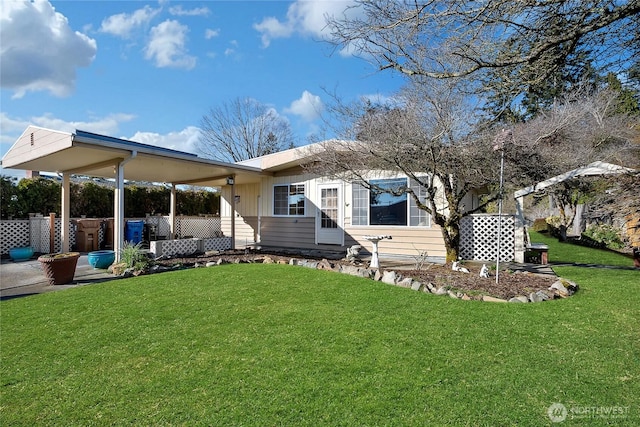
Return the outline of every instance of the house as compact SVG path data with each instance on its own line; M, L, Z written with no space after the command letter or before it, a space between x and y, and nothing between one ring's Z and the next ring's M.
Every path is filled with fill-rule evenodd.
M396 196L383 193L376 194L356 182L346 182L313 175L301 166L314 149L313 145L291 149L236 163L261 170L262 174L257 182L223 187L221 213L225 235L231 233L231 219L235 207L235 233L237 246L258 242L259 246L298 249L314 249L344 252L353 245L361 245L364 251L371 251L371 243L364 237L370 235L387 235L393 238L379 243L380 256L419 256L425 253L431 260L443 262L446 254L440 228L432 222L429 213L418 209L410 195ZM390 176L371 172L369 178L381 187L411 185L416 192L425 191L403 175ZM477 197L470 195L466 206L478 205Z
M9 168L55 172L62 176L62 221L68 228L70 203L69 188L70 175L79 173L94 177L115 179L114 216L114 248L117 253L123 244L124 207L123 186L125 180L160 182L170 185L172 189L170 212L170 239L174 237L176 209L175 204L175 187L184 184L221 188L221 218L223 234L231 237L232 247L256 246L295 249L316 249L345 253L352 245L362 245L364 252L372 248L365 235L387 235L393 238L380 242L380 256L421 256L426 253L430 260L444 261L446 253L441 231L426 212L417 208L409 195L397 196L371 191L356 182L346 182L313 175L302 167L314 145L296 148L232 164L200 158L191 154L78 130L72 133L29 126L2 159L3 166ZM401 185L411 185L416 192L424 191L405 176L370 172L367 177L382 188ZM61 234L63 252L69 250L69 230L63 227ZM470 207L477 206L477 196L470 195L465 204Z

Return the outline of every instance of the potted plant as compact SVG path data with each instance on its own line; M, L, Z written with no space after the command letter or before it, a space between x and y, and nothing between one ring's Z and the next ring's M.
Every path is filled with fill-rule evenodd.
M70 283L73 279L80 252L68 252L66 253L56 253L41 255L38 259L49 282L49 285L60 285Z

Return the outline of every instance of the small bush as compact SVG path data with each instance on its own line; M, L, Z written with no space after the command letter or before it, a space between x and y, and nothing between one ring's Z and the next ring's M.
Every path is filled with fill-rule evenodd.
M560 238L561 233L560 232L560 227L562 223L562 220L560 216L550 216L545 219L546 223L550 234L555 237Z
M610 225L601 224L591 226L582 234L592 240L598 242L611 249L620 249L625 246L622 240L618 229Z
M120 258L121 262L126 264L127 268L133 268L137 270L145 270L149 266L150 262L147 256L143 251L140 243L134 244L130 242L125 242L123 247L120 252Z
M533 230L537 232L547 232L548 230L548 225L545 219L543 218L539 218L534 220L532 227Z

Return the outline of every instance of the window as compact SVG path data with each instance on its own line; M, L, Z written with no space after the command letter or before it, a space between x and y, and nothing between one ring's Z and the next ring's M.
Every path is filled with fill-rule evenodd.
M411 196L406 193L398 196L374 189L369 190L360 183L355 182L352 186L352 224L361 226L372 225L406 226L430 226L430 216L426 211L419 209ZM369 183L382 189L399 189L407 186L407 178L373 180ZM426 196L426 189L413 182L411 188L423 201Z
M292 184L290 185L280 185L274 186L274 215L297 216L303 216L305 213L305 207L304 184Z

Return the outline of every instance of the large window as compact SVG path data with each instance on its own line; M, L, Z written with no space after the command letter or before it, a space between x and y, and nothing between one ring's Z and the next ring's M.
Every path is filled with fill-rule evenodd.
M384 191L385 190L395 191L407 187L407 178L373 180L368 183L375 187L369 190L360 183L353 183L352 190L352 225L424 226L430 226L430 217L426 211L419 209L411 196L407 194L397 196ZM426 190L413 181L411 187L423 202L426 196Z
M304 184L293 184L289 185L280 185L274 186L274 215L304 216L305 212L305 207Z

